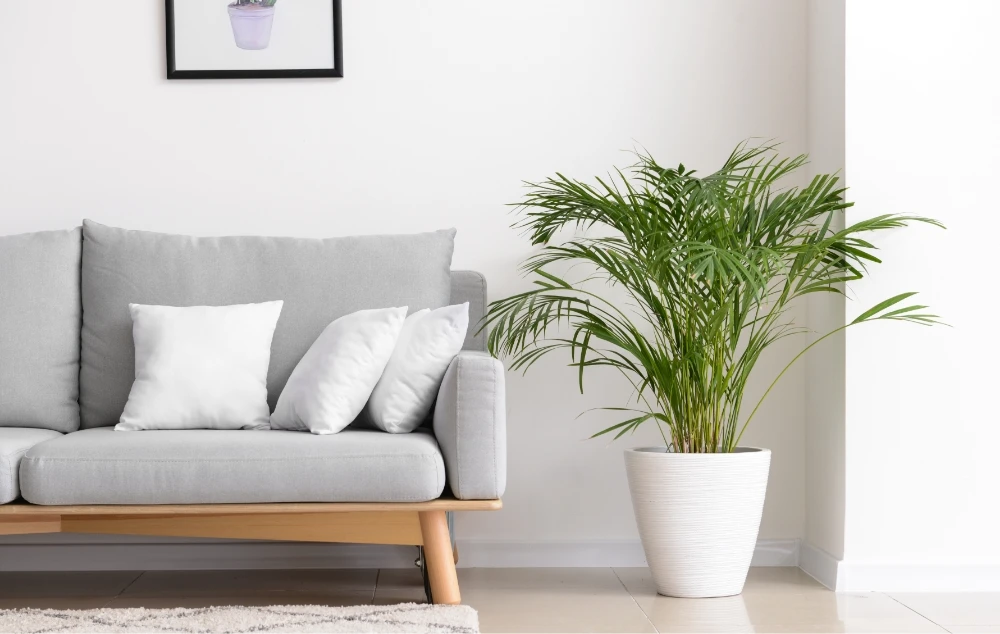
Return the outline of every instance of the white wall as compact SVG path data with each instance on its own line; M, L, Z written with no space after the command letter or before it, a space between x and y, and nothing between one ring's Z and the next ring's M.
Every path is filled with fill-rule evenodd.
M907 290L920 290L919 301L931 305L952 327L923 328L896 324L876 324L850 329L846 341L847 496L844 589L1000 589L1000 507L996 493L1000 475L996 360L1000 354L995 318L996 236L1000 228L995 192L1000 163L1000 83L996 80L1000 46L995 27L1000 21L1000 3L956 0L947 3L885 0L878 2L850 2L847 13L846 159L852 194L858 205L848 213L848 222L886 212L927 215L945 222L947 231L918 226L879 238L883 260L871 281L853 286L858 300L849 304L849 318L882 298Z
M839 333L820 343L805 356L806 376L805 491L806 506L805 531L801 561L804 568L825 582L835 583L836 562L843 557L845 488L844 337ZM808 146L811 175L840 172L844 180L845 108L845 68L844 33L846 4L844 0L810 0L808 18ZM807 319L811 341L844 325L845 304L843 296L818 292L807 299ZM834 223L834 228L843 228L843 220L841 216Z
M345 80L165 82L162 0L105 0L94 2L0 0L0 234L74 226L84 217L131 228L201 234L272 234L318 236L459 227L455 266L484 271L494 298L525 288L514 267L529 252L525 241L509 228L508 203L519 200L522 180L543 178L557 170L584 178L630 162L622 150L641 143L663 162L681 161L707 171L718 165L737 142L751 136L781 139L788 154L806 151L806 5L796 0L710 1L511 0L500 4L454 0L345 0ZM652 429L614 446L584 439L610 418L575 418L584 408L621 403L627 394L619 381L590 381L587 395L577 394L573 372L551 361L527 379L509 377L510 481L502 513L459 518L459 536L473 542L578 543L635 549L636 532L623 469L623 448L657 441ZM761 538L801 538L804 530L804 375L788 376L760 413L747 441L774 449L771 481ZM786 348L767 361L753 389L760 390L789 356Z

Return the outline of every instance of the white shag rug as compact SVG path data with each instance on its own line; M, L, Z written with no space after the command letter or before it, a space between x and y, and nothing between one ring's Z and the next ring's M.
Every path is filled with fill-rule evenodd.
M0 632L41 634L50 632L69 633L141 632L146 633L253 633L374 632L397 632L459 634L475 634L479 632L477 612L470 607L407 603L398 605L337 607L317 606L217 607L194 609L146 609L142 608L77 610L28 609L0 610Z

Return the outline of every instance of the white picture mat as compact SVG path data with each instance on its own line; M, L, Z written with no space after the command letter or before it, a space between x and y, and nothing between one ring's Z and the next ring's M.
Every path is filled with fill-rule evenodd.
M334 67L333 0L277 0L269 46L263 50L243 50L236 46L228 12L229 0L174 0L174 33L175 65L177 71L212 70L272 70L295 69L329 69Z

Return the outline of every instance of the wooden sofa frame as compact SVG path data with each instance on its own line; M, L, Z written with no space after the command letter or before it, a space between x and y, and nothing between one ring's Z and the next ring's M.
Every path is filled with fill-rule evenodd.
M501 509L501 500L462 500L443 498L423 503L305 503L103 506L41 506L24 503L0 504L0 535L55 533L88 533L346 543L413 545L423 548L424 572L433 602L440 604L459 604L461 599L456 570L457 552L453 548L446 513L457 511L484 511Z

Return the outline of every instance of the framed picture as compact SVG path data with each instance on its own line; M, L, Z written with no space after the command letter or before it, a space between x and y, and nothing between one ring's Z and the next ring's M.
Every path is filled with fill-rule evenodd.
M167 79L219 79L309 77L343 77L341 0L166 0Z

